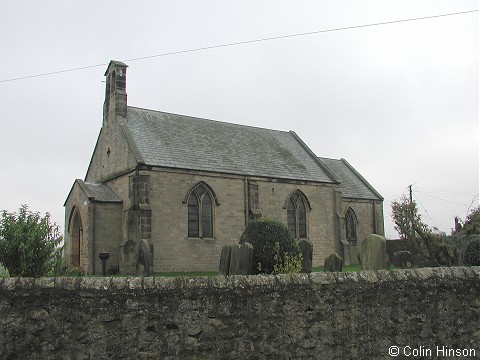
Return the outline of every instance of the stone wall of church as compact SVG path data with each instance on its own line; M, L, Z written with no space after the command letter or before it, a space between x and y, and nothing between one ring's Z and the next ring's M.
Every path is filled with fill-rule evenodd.
M144 172L149 174L149 204L151 211L151 242L154 254L154 271L217 271L222 247L226 244L236 244L245 228L245 178L238 176L203 174L183 171L169 172L159 170ZM334 212L333 187L284 182L267 181L263 179L253 179L258 186L258 211L264 216L287 223L286 203L288 196L299 188L307 197L312 207L307 216L308 222L308 235L314 246L313 266L323 265L323 259L335 250ZM220 205L214 205L214 238L189 238L187 226L188 207L187 202L187 195L193 186L201 181L205 182L214 192ZM112 185L113 190L117 187Z
M101 130L91 161L85 180L87 182L102 182L106 179L134 168L137 164L134 154L130 148L122 130L122 126L115 118L111 118Z
M122 203L98 203L90 202L78 185L76 183L65 205L65 231L64 235L65 251L65 257L71 266L72 264L72 253L73 223L76 211L79 215L81 224L80 251L80 267L89 274L101 274L101 262L98 257L99 251L106 251L110 253L110 258L108 261L108 267L118 265L118 256L122 238ZM94 264L90 259L94 258Z
M221 276L197 278L133 277L93 278L0 278L0 358L5 359L306 359L390 359L398 354L400 359L478 359L480 355L480 266L386 271L367 271L355 273L321 273L268 276Z
M323 266L323 261L330 253L335 252L335 237L334 218L335 212L334 195L334 191L333 187L316 184L315 185L290 182L280 182L258 181L259 189L259 195L260 211L264 216L276 219L287 225L287 213L286 206L287 200L292 193L298 189L302 191L309 201L311 206L311 210L307 212L307 231L308 239L312 242L314 251L313 258L313 266Z
M76 182L75 183L70 194L70 195L65 204L65 226L64 237L65 251L64 255L70 265L71 263L73 228L73 224L75 212L79 214L81 226L80 251L80 267L86 271L91 271L91 266L88 259L92 256L89 252L89 237L92 233L92 227L90 226L91 220L90 207L88 201L88 199L83 191Z
M150 171L150 195L152 243L154 254L154 271L218 271L219 259L223 245L237 243L245 227L244 202L244 179L232 177L228 178L209 175L201 175L185 172L174 172ZM214 228L213 238L188 238L187 218L188 212L187 195L193 186L202 181L209 185L216 195L219 205L213 205Z
M367 200L343 199L342 204L342 211L343 217L349 208L352 208L357 218L357 232L358 246L360 246L362 241L370 234L375 233L384 236L383 204L379 201Z
M110 252L110 257L107 262L107 270L117 266L119 262L119 247L122 243L122 203L96 203L90 205L95 207L94 211L95 223L95 274L101 274L102 266L101 261L98 256L99 252Z

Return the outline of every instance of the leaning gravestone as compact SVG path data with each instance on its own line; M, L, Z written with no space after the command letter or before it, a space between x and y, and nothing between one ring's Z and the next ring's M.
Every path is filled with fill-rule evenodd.
M224 276L228 276L229 274L230 265L231 251L232 246L230 245L224 245L222 249L221 254L219 268L220 273L224 275Z
M362 243L361 250L361 254L359 254L359 258L362 266L362 270L376 270L387 269L386 241L384 237L376 234L370 234Z
M229 275L248 275L252 274L253 254L253 246L249 243L244 243L231 246L231 250L229 271Z
M324 264L324 271L327 272L342 272L343 260L337 253L332 253L325 259Z
M298 244L302 255L302 273L308 273L312 272L312 264L313 250L313 246L310 241L303 239L301 240L300 240Z

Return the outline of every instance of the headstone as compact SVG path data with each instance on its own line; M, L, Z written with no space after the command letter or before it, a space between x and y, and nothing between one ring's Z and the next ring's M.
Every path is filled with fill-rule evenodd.
M384 237L376 234L371 234L362 242L361 253L359 254L359 258L362 266L362 270L379 270L387 268L386 241Z
M241 244L233 245L231 248L230 264L229 269L229 275L248 275L252 274L253 254L253 246L249 243L243 243Z
M412 259L412 255L410 251L403 251L399 250L401 251L397 251L393 254L394 256L394 263L400 267L400 268L404 269L408 267L411 267Z
M343 253L344 266L350 266L352 261L351 260L351 245L348 241L344 240L341 241L341 242Z
M219 268L220 273L221 273L225 276L229 276L230 264L231 250L232 246L230 245L224 245L222 249L221 254Z
M313 250L313 246L310 241L309 241L305 239L301 239L298 244L302 255L302 273L308 273L312 272L312 264Z
M137 249L136 263L136 267L137 275L139 272L139 267L143 265L144 269L144 273L146 276L150 276L151 272L151 262L150 247L148 243L145 239L141 239L138 244Z
M119 269L121 274L135 274L136 256L136 243L131 240L127 240L120 248L120 260Z
M325 259L324 264L324 271L327 272L342 272L343 260L337 253L332 253Z

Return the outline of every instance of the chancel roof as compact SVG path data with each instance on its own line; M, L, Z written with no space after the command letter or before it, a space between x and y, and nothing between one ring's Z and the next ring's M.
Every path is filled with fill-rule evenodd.
M264 177L331 183L338 183L323 161L318 159L294 132L279 131L234 124L132 107L128 106L127 110L126 127L129 133L129 137L145 164L155 166Z
M383 200L383 198L360 174L344 159L337 160L337 159L320 158L329 168L333 173L336 179L340 182L339 186L342 192L342 197L358 199Z

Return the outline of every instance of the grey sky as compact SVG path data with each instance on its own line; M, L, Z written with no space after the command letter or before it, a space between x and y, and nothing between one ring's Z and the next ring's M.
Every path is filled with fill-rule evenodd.
M479 188L479 119L478 12L467 14L353 29L128 62L127 83L128 103L133 106L279 130L294 130L318 156L347 159L385 198L384 208L387 237L397 237L390 219L390 202L406 193L408 184L413 184L414 193L425 222L449 233L456 214L463 219ZM313 1L82 1L17 1L4 3L0 14L1 80L103 63L233 42L451 13L478 9L478 1L469 0ZM9 82L0 82L1 125L0 132L0 157L3 171L0 180L0 208L13 211L26 202L34 210L50 212L57 223L64 226L64 201L75 179L84 177L101 126L105 65L85 70Z

